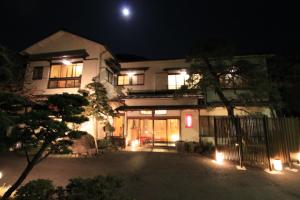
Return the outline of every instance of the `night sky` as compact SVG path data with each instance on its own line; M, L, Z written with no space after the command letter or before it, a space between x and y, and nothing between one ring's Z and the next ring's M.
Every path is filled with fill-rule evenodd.
M42 39L50 34L62 29L104 43L116 54L133 54L149 58L171 58L184 57L192 46L197 42L209 39L220 39L229 40L237 46L242 53L272 53L280 51L295 50L300 44L300 21L299 6L293 1L272 1L242 0L238 1L192 0L64 0L1 0L0 5L1 10L0 14L1 18L0 43L11 49L19 51ZM123 4L131 8L132 14L128 20L123 18L120 11Z

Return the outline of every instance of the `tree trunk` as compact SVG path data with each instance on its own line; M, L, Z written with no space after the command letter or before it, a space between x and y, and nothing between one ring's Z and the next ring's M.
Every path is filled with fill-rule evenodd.
M233 101L228 100L223 91L220 84L219 79L217 72L206 57L202 57L203 60L208 70L208 71L213 78L213 81L214 89L220 99L224 105L226 107L229 119L233 122L233 125L235 129L236 133L237 141L239 144L239 159L240 167L243 167L243 136L241 132L240 125L240 124L237 118L235 118L234 111L234 106L232 102Z
M9 198L12 194L23 182L31 171L41 158L44 152L48 146L48 143L44 143L41 148L30 162L29 161L26 167L23 171L22 173L15 183L6 191L1 199L2 200L8 200Z
M226 108L228 113L228 116L232 118L234 118L234 107L231 101L229 101L223 92L220 84L218 75L216 71L210 63L208 59L209 58L203 57L202 58L205 64L208 71L213 78L214 83L213 86L215 91L222 102Z
M32 169L33 169L34 165L31 161L30 163L28 163L26 167L16 182L6 191L1 199L1 200L5 200L9 199L9 198L14 191L19 187L26 178Z

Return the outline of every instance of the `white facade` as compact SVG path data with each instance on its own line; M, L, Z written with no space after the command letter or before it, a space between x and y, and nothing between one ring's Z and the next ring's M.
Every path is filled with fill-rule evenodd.
M78 93L78 89L82 89L96 77L100 73L100 82L104 84L107 89L109 99L117 99L117 91L121 88L125 96L118 100L122 102L122 106L118 109L119 117L114 119L114 124L116 129L115 136L123 136L127 138L127 144L132 145L138 138L140 143L150 140L155 140L156 134L158 142L165 141L168 143L179 140L199 142L200 122L202 116L222 116L227 115L226 109L222 107L206 108L204 102L214 102L219 101L215 92L210 92L205 96L202 94L193 94L181 96L174 98L174 88L184 82L186 75L184 70L190 66L184 59L162 60L127 62L121 62L121 71L117 74L107 66L105 60L114 57L104 45L64 31L60 31L52 35L24 50L22 53L29 55L29 58L35 58L28 62L24 86L24 91L37 96L45 96L55 94L60 94L65 92L72 93ZM76 80L80 78L80 84L70 88L50 88L50 82L53 78L51 74L51 67L57 63L62 63L66 57L71 63L80 63L82 70L80 77L76 77ZM105 135L101 126L95 126L96 122L93 118L88 122L84 123L80 129L87 131L97 139L102 139ZM250 112L260 112L270 116L270 109L263 107L254 107L244 108L237 112L238 115L244 115ZM33 78L35 67L43 67L42 75L37 75L38 78ZM79 51L82 55L75 55L73 51ZM113 73L112 77L108 78L108 72ZM73 55L73 57L69 57L68 53ZM68 82L63 82L66 86ZM67 76L66 80L71 79ZM45 59L48 55L49 59ZM57 82L57 86L61 84Z

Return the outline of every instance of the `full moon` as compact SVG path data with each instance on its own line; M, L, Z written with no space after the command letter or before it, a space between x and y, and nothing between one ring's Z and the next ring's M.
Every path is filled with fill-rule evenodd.
M123 16L128 17L130 16L130 9L126 7L124 7L123 9L122 7L122 12Z

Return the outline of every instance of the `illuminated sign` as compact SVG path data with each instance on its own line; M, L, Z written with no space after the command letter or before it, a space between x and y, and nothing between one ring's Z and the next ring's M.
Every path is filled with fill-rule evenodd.
M191 128L192 126L192 115L190 114L186 114L185 119L185 127L187 128Z

